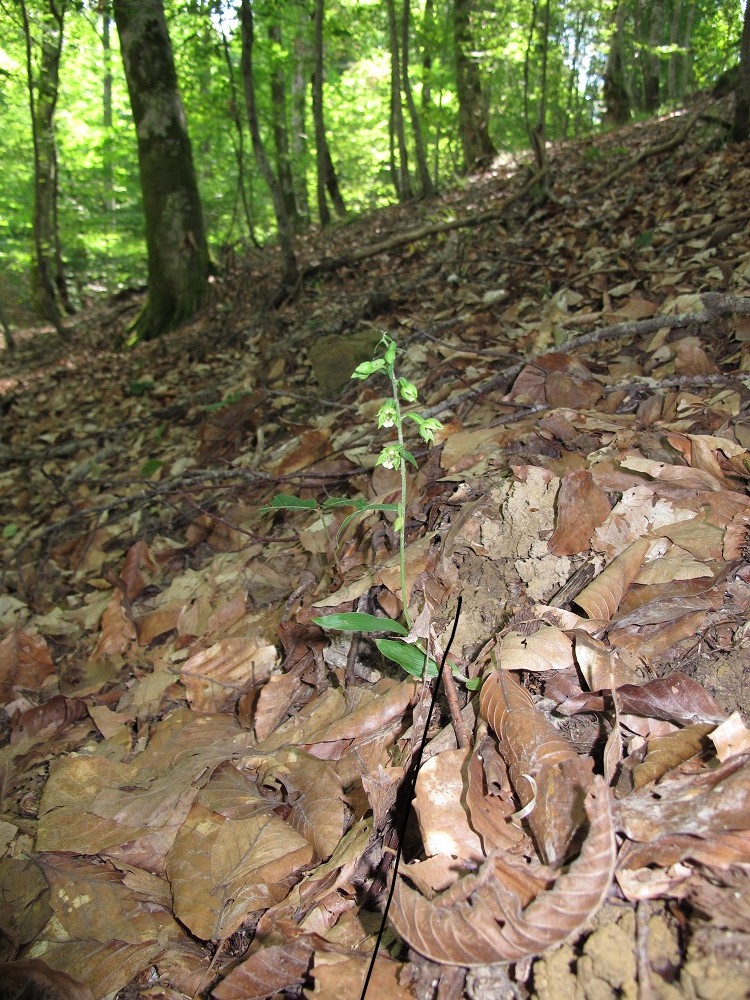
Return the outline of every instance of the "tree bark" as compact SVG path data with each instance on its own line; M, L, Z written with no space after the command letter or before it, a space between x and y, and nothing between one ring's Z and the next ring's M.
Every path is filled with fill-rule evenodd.
M626 81L623 32L627 9L625 1L621 0L614 16L615 21L603 77L603 94L605 105L604 119L609 124L615 126L626 124L630 119L631 113L630 98Z
M38 69L34 70L32 31L26 3L20 0L26 48L27 76L34 156L34 178L32 292L35 308L62 335L66 334L61 319L63 307L70 311L60 246L57 211L58 186L56 137L54 120L59 86L59 73L66 2L45 4L42 9L40 19L41 36Z
M658 110L660 103L660 59L657 49L662 37L663 17L663 0L655 0L649 5L650 19L647 50L644 54L643 69L644 107L647 112L654 113Z
M289 138L287 122L287 91L283 69L279 59L282 42L281 27L277 20L268 27L268 36L274 49L271 54L271 70L270 79L271 101L274 110L272 127L278 175L287 216L290 220L293 228L297 227L299 221L290 159Z
M409 75L409 43L410 13L410 0L402 0L401 47L401 66L403 89L406 102L409 113L415 148L415 153L420 183L421 195L426 196L434 193L434 186L429 172L419 116L414 98Z
M148 296L145 306L133 326L133 338L138 340L156 337L190 317L202 304L208 287L209 257L201 205L183 107L179 94L171 45L165 20L162 0L114 0L113 7L138 142L138 153L148 256Z
M463 151L464 168L467 172L487 166L497 153L489 135L486 110L477 60L473 53L474 47L471 28L471 16L474 0L453 0L452 9L457 91L459 110L459 126Z
M750 3L746 3L740 47L740 57L739 74L735 94L735 108L732 132L732 139L736 142L746 142L750 137Z
M256 103L253 61L254 30L252 4L251 0L242 0L240 8L240 20L242 39L241 67L247 111L248 122L254 154L260 170L268 187L272 198L277 224L278 239L282 257L282 295L291 290L296 283L298 274L296 260L293 247L293 234L280 183L271 166L260 134Z
M405 136L401 95L401 75L398 31L395 7L395 0L386 0L388 23L388 31L391 65L390 94L390 123L392 138L391 150L392 160L396 160L394 145L398 150L398 160L392 163L395 189L400 202L408 200L412 197L411 185L408 166L408 155Z
M324 14L324 0L316 0L314 18L314 68L312 84L312 105L315 137L317 182L316 189L319 218L321 226L327 226L331 220L326 194L330 196L338 215L345 215L346 209L340 191L326 136L323 105L323 81L324 77L323 58L324 43L323 36Z
M307 80L309 76L307 69L309 61L309 43L298 26L294 41L294 65L291 90L291 146L293 171L300 223L307 226L310 222L310 210L307 185L307 165L308 157L306 131Z
M242 205L246 228L251 241L255 247L261 247L254 233L253 217L247 190L245 163L245 142L243 120L240 111L242 100L238 93L236 82L229 41L223 28L221 32L222 48L227 74L227 79L231 96L230 109L230 115L236 136L236 141L234 145L235 158L237 167L238 191Z

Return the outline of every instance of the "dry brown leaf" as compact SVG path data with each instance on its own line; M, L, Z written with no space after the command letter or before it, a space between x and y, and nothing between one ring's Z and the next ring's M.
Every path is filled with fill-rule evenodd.
M718 723L726 719L726 714L700 683L680 671L676 671L666 677L652 680L640 685L625 684L618 688L618 699L621 711L682 724L703 723Z
M492 856L476 875L468 876L430 902L413 890L399 877L395 888L390 918L399 935L414 949L434 962L455 965L472 966L515 960L539 954L577 932L595 913L606 897L613 877L616 850L608 790L601 778L596 778L585 804L590 826L579 856L550 890L540 892L523 910L517 895L502 885Z
M173 891L175 916L201 940L216 940L225 938L235 931L249 913L268 907L284 898L302 869L314 859L313 847L285 822L273 816L255 816L233 821L195 802L166 857L166 869Z
M199 711L218 712L234 705L238 699L248 688L259 686L267 680L277 661L276 648L256 635L223 638L204 650L199 651L188 658L182 666L181 676L191 707Z
M487 735L476 743L469 763L466 802L472 828L481 836L486 856L493 850L508 850L521 842L525 836L518 824L511 823L511 816L517 810L505 762L500 754L495 740Z
M614 616L625 593L638 574L646 554L653 543L650 539L642 538L633 542L604 569L575 599L575 603L581 607L590 618L608 621Z
M54 998L54 1000L94 1000L94 995L88 987L65 973L50 967L37 958L0 965L0 981L3 985L3 996L8 997L26 997Z
M101 633L94 649L91 654L90 659L95 661L104 657L124 654L137 638L137 630L129 607L123 604L123 599L119 590L115 589L109 602L102 615L101 624Z
M707 748L707 736L714 728L713 724L697 723L665 735L655 737L649 741L646 758L633 769L633 783L636 790L656 781L669 771Z
M609 501L604 490L595 483L590 472L586 470L576 470L565 475L561 483L557 499L557 517L555 529L548 543L549 551L556 555L571 555L588 550L594 530L604 523L611 511Z
M659 838L685 834L706 838L730 831L750 831L750 757L746 754L732 758L715 769L698 774L675 771L667 773L656 787L649 785L628 795L618 805L618 828L632 840L655 845Z
M277 751L260 770L260 782L268 787L283 786L285 801L292 807L286 821L314 847L318 860L329 858L341 840L344 832L345 816L341 779L330 764L297 748Z
M480 713L497 734L501 752L508 764L512 785L522 805L535 804L526 818L543 861L553 866L561 865L569 849L572 836L583 820L583 800L592 779L592 761L579 756L565 739L535 706L530 695L511 674L499 669L484 680L480 696Z
M287 942L262 948L236 966L212 991L212 996L218 1000L259 1000L280 994L285 990L301 984L305 978L315 950L321 943L314 934L295 937Z
M14 688L24 689L33 691L40 690L45 680L55 669L45 640L40 636L31 635L15 629L0 641L0 704L7 705L14 697Z
M511 631L504 635L497 649L497 656L501 669L508 671L536 671L563 670L574 665L571 639L558 628L542 623L535 633L528 635Z
M734 755L750 753L750 731L745 725L740 712L735 712L711 732L710 738L716 749L717 757L722 763Z
M144 539L139 539L130 548L126 554L120 576L123 582L127 599L131 601L140 596L151 581L157 570L157 565Z
M314 981L314 990L305 990L305 995L312 1000L349 1000L360 995L365 979L370 956L317 951L315 955L315 961L311 971ZM414 994L399 982L399 974L404 966L385 957L378 956L374 968L368 991L373 998L388 998L388 1000L414 1000Z
M71 938L82 940L99 940L103 945L115 940L133 944L151 941L182 938L184 932L172 917L169 906L155 906L150 899L142 898L125 884L124 876L109 865L96 864L89 860L61 854L41 856L41 861L51 892L50 901L57 918Z
M418 819L423 845L428 856L446 855L468 860L481 861L485 856L477 833L470 827L466 809L464 805L465 767L469 751L462 749L442 752L429 759L421 768L417 780L414 807Z

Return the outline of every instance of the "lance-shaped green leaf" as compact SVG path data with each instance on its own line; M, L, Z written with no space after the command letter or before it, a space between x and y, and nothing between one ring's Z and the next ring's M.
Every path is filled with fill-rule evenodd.
M400 623L390 619L359 612L349 612L322 616L311 619L314 623L325 629L356 632L383 632L401 635L408 635L407 630Z

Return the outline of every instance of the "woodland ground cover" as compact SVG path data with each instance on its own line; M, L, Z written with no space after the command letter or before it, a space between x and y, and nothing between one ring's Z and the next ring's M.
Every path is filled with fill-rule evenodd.
M389 927L368 992L369 997L745 997L747 992L750 759L747 649L750 279L748 146L725 142L729 105L703 98L683 112L551 149L546 185L531 163L493 167L452 191L298 239L302 279L296 298L269 306L281 265L268 250L236 261L212 286L212 299L190 325L126 352L112 347L139 307L138 297L121 298L74 318L69 343L44 327L19 331L17 351L3 357L0 493L4 543L0 680L6 741L2 751L2 954L7 990L30 979L69 997L357 997L373 947L405 804L399 792L426 724L428 738ZM369 359L383 329L397 342L399 371L419 388L419 414L443 421L432 446L407 436L419 469L409 471L405 564L414 627L435 650L445 645L462 598L452 655L465 675L486 678L478 697L459 689L458 716L444 700L427 720L425 687L379 658L368 637L330 636L312 622L323 613L360 611L398 619L402 594L393 512L381 509L341 527L349 508L290 513L260 510L279 491L317 500L344 495L387 506L400 496L400 473L374 464L384 441L373 421L384 395L376 384L347 378L357 362Z

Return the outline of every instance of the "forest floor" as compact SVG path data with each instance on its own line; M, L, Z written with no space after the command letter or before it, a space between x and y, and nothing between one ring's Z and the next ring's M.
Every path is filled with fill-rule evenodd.
M726 144L728 106L705 99L691 109L594 138L552 146L544 178L526 162L511 161L432 199L391 208L299 238L300 265L309 271L293 300L271 309L277 271L272 251L227 261L206 308L189 326L127 352L116 347L141 302L126 295L73 317L68 343L43 330L19 331L17 349L3 354L0 382L0 504L3 542L0 661L2 809L0 817L0 996L81 998L360 997L400 837L409 763L428 728L394 904L367 993L369 998L596 1000L609 997L732 999L750 996L750 646L750 161L747 147ZM397 369L420 390L414 409L444 421L431 447L407 431L418 469L409 466L405 558L414 634L445 648L460 605L450 657L460 675L486 679L479 698L457 680L460 719L442 696L428 721L428 687L381 656L370 635L323 631L312 619L322 614L355 611L396 619L402 608L393 511L375 510L345 521L353 506L294 511L262 509L276 494L394 503L399 475L374 462L394 433L375 425L388 380L351 381L351 370L372 355L383 330L398 343Z

